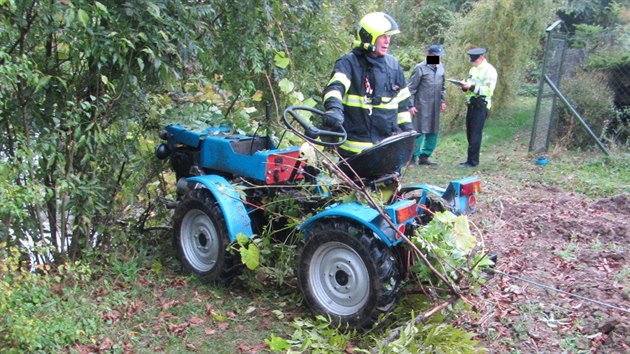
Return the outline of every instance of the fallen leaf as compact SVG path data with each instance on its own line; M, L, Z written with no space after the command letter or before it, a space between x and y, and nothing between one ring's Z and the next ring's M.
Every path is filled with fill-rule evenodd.
M205 321L202 319L198 317L192 317L189 319L189 323L191 327L196 327L204 323Z

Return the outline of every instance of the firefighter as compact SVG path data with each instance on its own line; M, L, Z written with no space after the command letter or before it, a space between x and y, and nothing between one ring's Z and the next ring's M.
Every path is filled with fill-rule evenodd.
M399 132L413 130L408 106L410 94L405 82L403 70L397 60L387 53L390 45L390 36L400 33L398 25L393 18L383 12L375 12L366 15L360 20L352 51L346 54L336 61L329 81L323 92L323 100L325 109L324 124L336 130L343 126L347 132L347 141L338 148L342 157L349 157L375 145L384 139Z

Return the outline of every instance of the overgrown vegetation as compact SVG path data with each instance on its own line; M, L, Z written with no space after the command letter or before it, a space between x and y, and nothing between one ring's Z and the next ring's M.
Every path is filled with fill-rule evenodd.
M614 94L609 88L607 84L604 76L595 72L580 72L573 77L565 79L562 83L562 89L565 94L572 99L572 103L575 109L584 117L589 117L589 127L598 139L605 138L608 128L611 123L611 117L615 117L615 112L613 100ZM560 135L556 137L556 144L574 149L593 145L591 136L587 132L576 116L564 105L558 106L558 116L556 124L563 128L554 130Z
M160 175L163 167L152 155L160 126L171 120L200 125L226 123L247 132L265 129L275 135L275 118L284 106L301 101L314 106L335 59L349 48L356 22L366 10L382 10L376 1L306 2L251 1L245 2L206 1L193 3L165 0L124 2L83 0L51 2L0 1L0 249L0 351L16 352L95 351L202 351L225 352L277 349L297 352L317 345L324 351L377 348L386 330L362 335L340 332L328 326L327 319L309 317L291 281L293 246L259 240L261 267L245 275L241 286L213 289L181 276L170 246L172 237L166 232L169 213L159 202L174 187ZM463 77L469 68L464 51L473 46L489 47L489 60L499 69L500 81L493 110L511 113L494 114L484 137L484 159L509 161L513 171L484 166L483 173L509 175L517 189L523 180L561 186L592 197L626 193L630 175L628 157L619 153L606 159L567 152L560 148L548 153L554 163L534 174L520 169L530 158L512 146L515 133L526 134L531 111L509 111L539 40L556 7L551 1L457 1L417 5L412 1L396 1L390 5L404 30L392 51L409 65L421 60L426 46L435 42L446 44L448 77ZM481 351L472 336L437 319L427 324L403 327L401 337L382 351L445 350L459 347L462 352ZM465 148L463 134L457 129L464 107L462 95L449 86L449 110L444 118L455 134L440 141L439 161L457 160ZM606 71L611 79L620 77L618 69L627 67L627 54L621 53L594 55L588 68ZM382 319L383 328L396 328L432 305L409 295L412 312L404 305L391 317ZM409 171L405 178L441 184L462 172L448 166L432 173L430 182L423 171ZM619 134L627 134L627 108L617 111ZM607 25L610 11L597 7L598 24ZM271 122L265 121L265 105L271 105ZM600 6L593 1L572 1L572 5L587 4ZM615 2L608 8L627 12ZM499 143L496 153L486 148ZM434 240L441 248L444 239Z

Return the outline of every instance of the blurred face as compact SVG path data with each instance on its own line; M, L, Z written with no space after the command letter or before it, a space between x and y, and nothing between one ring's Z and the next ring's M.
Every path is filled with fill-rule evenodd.
M390 42L390 36L386 35L381 35L376 39L375 44L375 50L376 51L372 52L373 56L380 57L385 56L383 55L387 54Z
M476 67L480 65L483 60L483 55L482 55L478 57L475 61L471 62L472 66Z

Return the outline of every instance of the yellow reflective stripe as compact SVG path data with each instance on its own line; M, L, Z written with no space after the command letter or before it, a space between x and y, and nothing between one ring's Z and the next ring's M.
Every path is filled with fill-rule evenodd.
M343 100L343 104L347 106L360 108L367 109L371 109L376 108L380 109L397 110L399 102L389 97L382 97L382 100L389 103L382 103L378 105L373 105L367 102L363 96L355 95L346 95Z
M408 87L403 88L405 89L400 90L396 97L396 101L397 99L399 103L400 102L412 96L411 95L411 94Z
M341 101L343 100L342 95L338 90L334 90L334 89L325 94L323 98L324 103L325 102L329 99L335 97L333 98L337 98L340 102Z
M351 82L349 78L343 73L339 72L335 72L331 79L329 81L327 85L327 86L330 85L335 82L339 82L340 83L344 86L345 92L347 92L351 84Z
M348 95L345 96L343 100L343 104L349 106L354 107L358 107L363 108L364 106L364 100L362 96L348 94Z
M345 150L350 151L355 153L359 153L366 149L370 148L370 147L374 146L374 144L370 142L365 142L351 141L347 140L339 147Z
M398 108L399 101L396 100L389 97L382 97L382 100L389 103L382 103L372 107L375 108L385 109L392 110L397 110Z
M398 113L397 119L397 124L411 123L412 121L410 112L406 111L407 112L402 112Z

